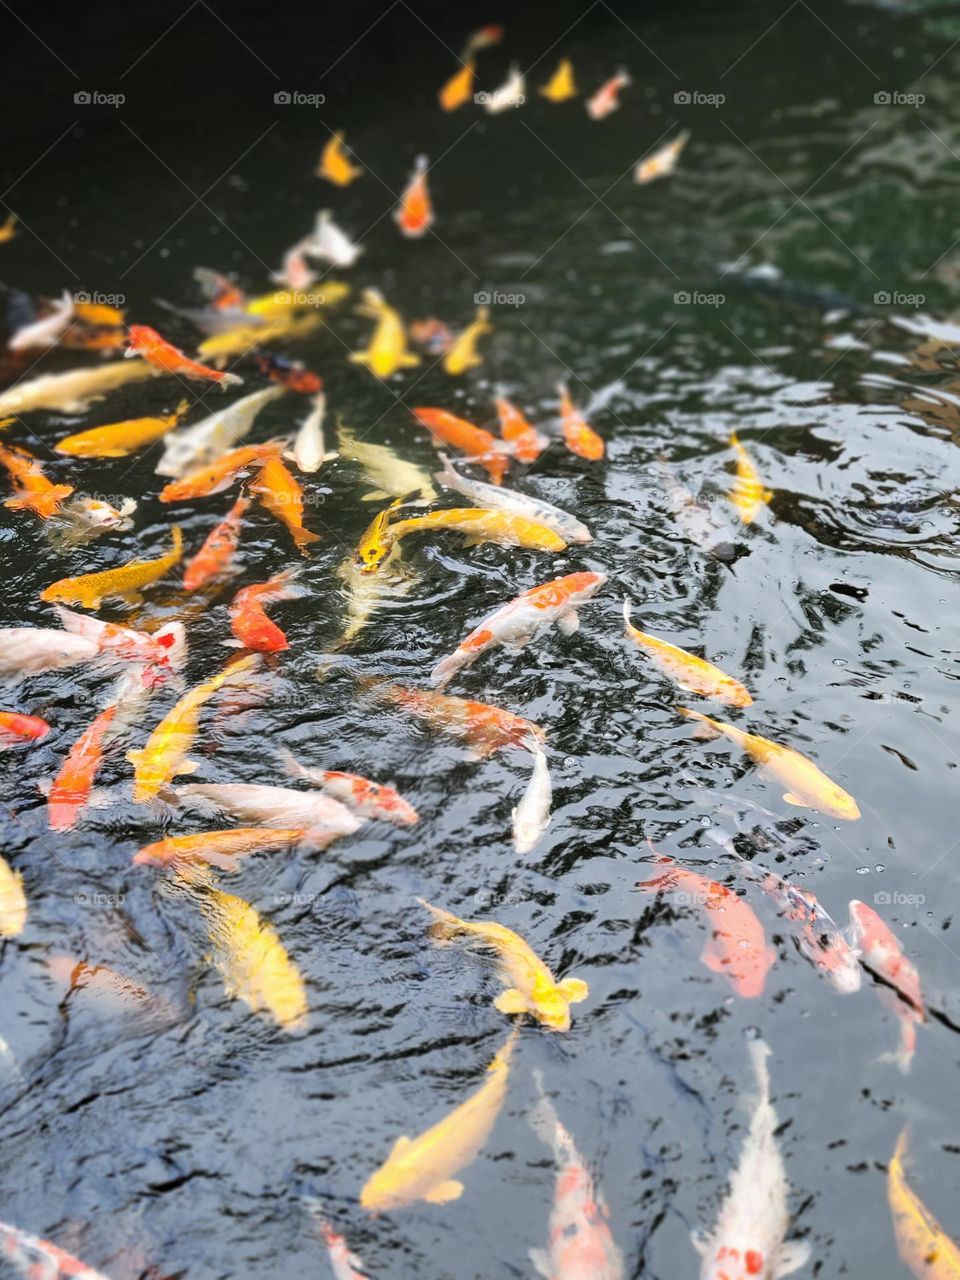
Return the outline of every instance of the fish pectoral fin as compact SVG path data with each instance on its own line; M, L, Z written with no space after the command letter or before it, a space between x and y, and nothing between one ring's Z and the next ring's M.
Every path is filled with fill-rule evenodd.
M700 957L703 964L712 971L718 973L725 973L729 967L726 959L711 940L704 947Z
M463 1184L456 1180L447 1180L437 1185L424 1195L424 1200L433 1204L440 1204L456 1200L461 1196L464 1189Z
M132 605L141 605L144 601L144 597L139 591L131 590L126 592L120 593L123 600Z
M196 772L200 767L200 763L196 761L185 759L178 764L174 772L177 774L190 774Z
M797 807L809 808L810 806L807 801L804 800L792 793L788 792L783 795L783 800L787 803Z
M494 1002L494 1007L503 1014L514 1014L526 1012L528 1007L527 1000L517 988L508 988L497 997Z
M550 1269L550 1261L546 1250L538 1248L532 1248L527 1252L532 1265L539 1274L549 1280L551 1274Z
M562 980L558 985L558 990L569 1003L575 1003L585 1000L589 994L589 985L581 979L571 977Z
M126 753L126 757L127 761L137 767L141 762L145 754L143 750L132 749Z
M811 1253L811 1246L805 1241L794 1241L782 1243L777 1252L775 1264L772 1273L774 1280L792 1273L807 1263Z
M702 1256L706 1255L712 1243L708 1232L701 1229L695 1229L690 1234L691 1243L697 1252Z
M576 633L580 625L580 620L579 615L576 610L571 610L561 615L558 621L558 626L561 632L565 635L570 636Z
M484 544L490 539L485 535L469 535L464 538L463 547L465 549Z
M390 1153L390 1159L403 1155L411 1145L411 1139L404 1135L398 1137Z

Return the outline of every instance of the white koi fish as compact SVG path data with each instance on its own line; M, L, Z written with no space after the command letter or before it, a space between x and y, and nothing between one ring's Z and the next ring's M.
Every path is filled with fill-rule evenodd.
M904 1075L909 1071L916 1046L916 1026L925 1022L926 1014L919 973L886 923L874 910L858 900L849 903L850 917L848 936L851 945L859 950L862 964L886 984L876 988L879 997L900 1022L900 1046L896 1052L882 1055L881 1060L894 1062Z
M284 394L286 387L274 385L244 396L226 408L215 412L189 428L172 432L164 437L164 452L155 470L158 475L180 479L189 472L210 465L247 435L252 428L256 418L264 406Z
M364 251L362 247L352 242L343 230L335 224L329 210L324 210L318 213L314 230L311 236L304 242L303 249L308 256L325 260L338 267L351 267Z
M96 659L100 653L97 644L89 639L57 630L44 628L21 627L0 629L0 678L23 677L42 672L60 669Z
M56 409L68 413L79 413L86 409L92 401L101 399L110 391L129 382L145 380L159 376L159 371L144 361L132 362L122 359L101 366L75 369L56 374L47 374L15 385L0 393L0 417L20 414L39 409Z
M512 811L513 837L516 852L521 855L528 853L536 846L549 825L552 799L552 789L547 758L541 748L531 739L528 745L533 757L533 768L528 785L519 803Z
M570 514L543 500L519 493L508 488L466 478L456 470L448 457L441 453L440 457L444 469L434 475L442 486L460 493L480 507L506 510L543 524L557 532L567 543L586 543L592 541L592 535L587 527Z
M73 299L69 292L64 291L61 299L54 303L51 313L16 330L6 345L10 351L22 351L34 349L49 349L55 345L70 323L73 316L74 306Z
M268 785L246 784L190 784L177 787L173 793L185 808L202 813L226 813L249 825L303 829L307 840L319 848L342 836L353 834L363 825L342 803L326 795Z
M180 670L186 659L187 640L183 624L175 621L167 624L150 634L73 611L61 605L53 605L64 630L97 646L98 652L122 660L168 667L175 671Z
M486 111L491 114L498 114L511 108L520 107L525 101L525 94L526 82L518 64L512 63L507 78L501 86L491 93L481 95L482 101Z
M312 410L303 421L294 440L291 451L284 456L295 461L300 471L310 474L317 472L324 461L336 458L336 454L325 450L323 426L326 410L326 398L324 392L320 391L315 394L312 400Z

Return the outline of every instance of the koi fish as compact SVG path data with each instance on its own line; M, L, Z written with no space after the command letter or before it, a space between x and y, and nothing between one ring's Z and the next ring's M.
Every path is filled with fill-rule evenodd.
M376 328L365 351L350 353L349 361L367 366L375 376L385 379L404 368L417 367L420 363L420 357L408 350L403 322L398 312L388 305L377 289L368 288L363 291L361 304L357 309L357 314L376 320Z
M335 571L344 589L341 593L346 601L344 628L339 639L330 646L331 652L342 650L350 646L363 629L378 607L388 602L392 603L405 599L419 582L419 576L403 559L399 546L381 566L377 574L372 576L365 574L352 554L348 554Z
M207 864L228 872L236 871L240 865L239 858L255 853L284 848L299 842L304 833L299 829L266 828L238 828L181 836L169 836L142 848L132 856L133 865L149 865L162 868L176 868L181 862Z
M716 505L697 496L677 481L672 471L661 462L657 467L658 475L667 492L669 510L684 537L707 554L718 560L730 562L736 555L735 532L727 521L719 518L715 509Z
M319 316L305 316L296 314L306 308L316 309L332 306L350 294L350 287L344 283L325 279L323 283L323 290L307 294L292 293L287 290L281 290L250 299L245 309L250 319L268 321L262 341L272 340L277 337L305 337L323 322Z
M609 1211L602 1191L596 1184L572 1137L563 1125L544 1091L541 1072L534 1070L540 1100L529 1118L533 1130L552 1151L557 1167L557 1177L553 1208L550 1219L548 1249L531 1249L528 1254L536 1271L547 1280L624 1280L623 1260L616 1246L609 1225Z
M464 739L478 758L484 758L501 749L508 747L529 749L530 741L541 743L545 741L544 731L532 722L503 709L484 703L441 694L431 690L418 690L390 684L380 686L376 691L377 695L438 729Z
M101 764L104 752L104 741L112 725L117 709L115 703L100 712L72 746L52 784L48 796L48 821L51 830L62 831L72 830L89 801L94 778Z
M737 995L743 998L757 998L763 993L767 973L776 960L776 952L767 944L763 926L750 905L730 888L697 873L680 867L668 856L658 860L667 866L667 870L647 881L638 882L636 888L645 892L677 892L686 904L697 906L706 917L712 931L700 957L707 969L726 977Z
M797 751L686 708L677 708L681 715L700 721L710 732L710 736L723 735L749 755L759 767L790 789L782 796L786 802L795 806L815 809L831 817L846 820L857 820L861 815L855 800L817 767L812 760Z
M303 243L304 252L308 255L328 262L337 267L345 268L353 266L358 258L364 251L362 247L352 242L343 230L335 224L329 210L322 210L317 215L315 227L312 233Z
M707 661L676 646L633 627L630 620L631 608L629 600L625 597L623 610L626 633L641 648L647 651L657 665L682 689L728 705L743 708L751 705L753 700L746 688L738 681Z
M443 110L449 112L456 110L470 101L472 97L476 71L476 61L472 58L465 56L462 66L447 80L438 93L439 102Z
M17 329L8 341L7 346L8 350L16 352L34 349L48 349L55 346L71 322L74 311L73 297L65 290L60 300L53 303L50 313Z
M289 751L283 751L283 758L288 773L318 786L343 804L352 812L365 819L382 820L401 826L415 825L419 820L418 812L391 786L377 783L356 774L310 768L299 763Z
M328 796L267 785L245 784L187 784L176 789L176 799L187 809L207 814L229 814L242 822L257 825L301 830L315 847L322 848L339 837L351 835L360 829L361 823L345 806Z
M434 225L435 218L427 182L428 161L425 154L417 157L413 171L394 214L394 219L403 235L409 238L420 238Z
M572 63L568 58L562 58L553 74L545 85L539 89L540 94L553 103L563 102L577 95L577 88L575 82Z
M341 187L349 186L353 181L362 176L363 170L352 163L344 147L344 137L342 133L333 133L323 148L315 175L323 178L335 185Z
M700 1280L778 1280L803 1266L809 1260L810 1246L804 1241L785 1241L790 1222L787 1206L788 1182L775 1134L780 1124L769 1098L769 1079L766 1061L771 1052L763 1040L753 1039L748 1045L760 1095L741 1153L739 1164L731 1176L729 1190L712 1233L694 1232L691 1240L702 1257Z
M16 227L18 220L18 216L14 213L10 213L0 227L0 243L8 243L16 236Z
M750 456L737 438L736 433L730 435L730 443L737 453L737 466L735 482L730 494L730 500L737 509L742 523L750 525L773 496L772 491L765 489L759 474Z
M133 419L94 428L65 437L54 446L57 452L71 456L104 458L128 456L145 445L155 441L177 426L191 407L190 400L183 399L173 412L163 415Z
M65 413L78 413L84 411L92 401L101 399L109 392L129 382L158 377L156 369L145 364L132 365L120 360L99 367L72 370L56 374L48 374L15 385L0 394L0 416L25 413L41 409L59 410Z
M459 940L463 945L492 949L496 955L498 970L503 981L511 984L494 1000L494 1006L504 1014L529 1014L550 1030L567 1031L571 1026L570 1005L585 1000L589 993L588 983L580 979L569 977L557 982L552 973L524 939L503 925L486 921L465 921L420 899L416 900L433 915L435 922L429 931L437 946Z
M453 1176L472 1163L487 1141L506 1097L511 1059L518 1034L514 1031L488 1067L486 1081L462 1103L427 1131L413 1139L403 1136L398 1138L387 1159L369 1178L360 1193L360 1203L366 1210L377 1213L406 1207L421 1199L431 1204L442 1204L460 1198L464 1185Z
M0 1222L0 1255L11 1263L28 1280L96 1280L110 1280L104 1274L88 1266L72 1255L52 1244L14 1226Z
M670 175L675 168L681 153L690 137L689 132L685 130L673 140L639 163L634 170L634 180L642 185L663 177Z
M154 560L134 560L120 567L56 581L40 593L40 599L49 603L75 604L90 609L97 609L104 598L121 598L133 603L141 602L140 590L159 580L180 562L182 555L182 534L179 526L173 526L171 533L173 545L170 551Z
M74 312L76 317L86 325L97 328L121 328L125 322L125 310L103 303L74 301Z
M605 118L618 109L620 105L619 96L620 90L630 85L632 81L628 73L621 69L602 85L586 103L586 110L591 119L599 121Z
M259 351L254 353L258 371L268 377L274 382L288 390L307 395L312 395L323 390L323 379L305 367L302 362L289 360L277 355L264 351Z
M287 527L297 548L303 556L309 555L307 547L320 539L321 535L306 529L303 523L303 489L275 453L268 457L260 469L257 478L249 483L248 489L259 496L263 505L270 514Z
M257 654L248 654L206 681L188 690L151 733L144 748L127 752L127 759L134 767L134 781L133 798L136 803L144 803L156 798L161 789L178 774L195 772L198 762L189 760L187 756L199 732L199 715L204 704L225 684L247 674L259 661Z
M499 395L495 400L502 438L512 446L514 454L518 461L528 464L536 461L550 442L548 438L534 428L519 409L503 395Z
M536 847L549 825L552 800L552 788L546 754L532 740L528 745L533 758L533 768L528 785L520 802L512 811L513 838L516 851L521 857Z
M314 396L312 411L303 421L294 440L292 451L285 456L294 460L301 471L310 474L317 472L324 461L336 457L336 453L328 453L325 448L323 432L323 423L326 411L326 398L322 390Z
M0 679L23 677L41 672L62 669L97 658L99 651L96 643L79 635L73 636L54 629L23 627L0 629Z
M456 337L450 328L442 321L434 317L430 317L424 320L411 322L410 327L410 337L415 344L422 347L431 355L444 355L455 342Z
M336 1232L319 1210L319 1202L308 1201L313 1211L317 1229L322 1236L327 1248L335 1280L370 1280L365 1273L364 1264L358 1256L350 1250L344 1237Z
M936 1218L907 1183L903 1163L906 1153L908 1130L906 1126L901 1132L888 1168L887 1181L887 1194L898 1251L902 1262L917 1280L956 1280L960 1275L960 1249L946 1233Z
M28 905L23 886L22 874L12 869L7 860L0 856L0 938L12 938L18 936L24 929L28 913Z
M76 992L82 993L88 999L99 1004L110 1012L126 1012L132 1008L148 1006L155 1003L150 993L123 975L105 965L92 966L69 955L63 954L47 954L47 967L49 975L54 981L67 986L70 997Z
M306 255L308 241L304 239L292 246L284 255L280 271L270 274L273 281L286 287L295 293L306 292L318 277L309 264Z
M210 533L199 550L188 563L184 573L183 586L186 591L193 592L222 577L228 572L238 545L243 518L252 503L246 495L240 495L227 514Z
M0 445L0 463L8 472L14 485L14 496L4 500L4 505L12 510L28 510L45 520L57 514L61 503L75 491L72 485L52 484L45 476L38 460L27 451L16 447ZM0 430L6 424L0 422Z
M481 95L485 110L491 114L499 114L509 109L521 106L525 101L526 80L517 63L511 63L507 77L503 84L491 93Z
M442 452L439 456L443 464L443 471L436 473L436 478L444 487L460 493L480 506L489 509L501 509L526 518L554 530L568 543L587 543L592 541L592 535L587 527L570 514L541 499L534 498L511 489L468 479L457 472L448 458Z
M918 970L905 954L897 938L878 914L861 901L853 900L850 904L849 942L860 952L862 964L885 984L876 988L881 1001L898 1017L900 1025L900 1047L896 1053L884 1055L883 1060L894 1062L905 1075L909 1071L916 1045L916 1026L927 1019Z
M231 629L238 642L244 647L259 652L277 652L290 648L285 633L264 613L263 605L289 599L301 594L306 590L295 582L298 570L287 570L265 582L248 585L236 593L229 607Z
M449 445L465 453L473 460L479 461L495 485L500 485L509 465L511 450L509 445L499 440L491 433L443 409L421 406L413 409L414 416L431 434L436 443Z
M595 461L602 459L605 451L604 442L595 430L589 425L573 403L568 390L564 384L559 384L558 389L560 400L561 428L565 443L569 451L588 460Z
M132 514L138 507L134 499L123 499L119 508L104 500L79 495L62 506L59 512L45 527L51 543L58 549L66 549L83 544L107 532L127 531L133 527Z
M354 431L339 423L338 430L339 452L341 456L357 463L362 468L366 481L376 487L362 496L361 501L381 500L390 497L402 497L418 492L422 501L431 503L437 495L430 476L417 466L400 458L388 447L370 442L358 440Z
M489 309L485 307L478 307L474 321L457 336L445 355L443 361L443 368L448 375L458 376L473 368L480 366L484 362L476 348L480 338L493 332L493 326L489 322Z
M269 295L262 305L262 316L249 310L250 321L243 326L207 338L199 346L198 355L205 360L220 361L232 356L242 357L267 344L281 341L291 342L303 339L315 333L323 324L322 317L315 314L299 315L291 314L294 303L278 301L296 296L300 299L310 296L318 307L321 299L331 304L349 293L347 286L325 280L323 294L303 295L283 291ZM251 301L249 308L256 306L256 301Z
M497 24L491 24L479 29L469 37L466 48L468 53L472 54L500 43L504 33L504 28Z
M212 464L232 446L237 445L251 430L258 415L265 405L279 398L284 393L285 387L273 386L249 394L224 409L214 413L188 429L175 432L164 440L164 452L156 468L156 473L164 477L181 478L190 470Z
M42 718L24 714L0 710L0 750L4 750L27 743L41 740L50 730L50 725Z
M131 325L128 334L128 346L124 356L130 358L141 357L157 369L193 380L215 382L223 391L230 385L240 385L243 381L242 377L210 368L185 356L183 352L164 339L155 329L145 325Z
M388 526L389 508L374 519L358 545L357 558L364 572L373 574L400 539L411 533L438 530L451 530L466 535L465 548L491 541L503 546L516 546L557 552L565 549L567 544L554 530L526 518L506 512L480 508L449 509L400 520Z
M279 455L289 442L285 439L278 439L259 445L239 447L221 456L217 461L169 482L158 494L159 501L166 503L210 496L226 489L234 482L240 473L258 467L262 467L271 460L279 460Z
M590 600L607 580L606 574L593 572L576 572L530 589L485 618L466 638L454 652L434 667L429 678L434 687L444 687L455 674L469 666L485 651L496 645L519 649L538 638L556 623L566 636L574 634L579 626L578 609Z
M86 645L93 645L95 653L120 660L167 667L178 671L183 664L186 656L186 638L183 625L177 621L169 623L150 634L74 612L60 605L53 605L62 625L72 638ZM66 639L63 632L44 633Z

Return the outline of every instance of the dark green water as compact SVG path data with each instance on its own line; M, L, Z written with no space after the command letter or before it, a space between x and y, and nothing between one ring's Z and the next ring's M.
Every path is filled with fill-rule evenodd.
M712 1225L743 1135L750 1082L743 1034L757 1027L772 1047L771 1071L798 1233L813 1245L808 1274L900 1277L882 1172L904 1121L912 1123L912 1183L949 1232L960 1230L957 1108L956 828L957 356L949 345L925 357L898 319L949 319L958 278L956 49L924 15L853 6L611 11L602 3L577 16L520 11L516 36L482 57L487 88L516 56L540 85L562 52L591 89L624 63L636 81L607 122L537 100L494 120L471 108L444 118L432 96L452 68L450 54L409 12L394 10L350 52L374 16L328 35L318 14L271 25L264 13L237 15L236 28L268 69L199 9L128 75L124 108L71 110L78 84L113 92L151 34L116 31L117 58L83 48L76 82L50 60L51 95L17 135L5 198L32 230L0 249L3 280L38 294L81 288L126 294L128 314L189 347L190 326L166 319L155 298L191 305L194 266L231 271L254 292L325 204L366 250L349 283L378 286L405 315L465 323L480 289L524 295L522 306L495 308L484 368L456 383L428 367L383 386L346 360L370 328L344 304L320 335L290 350L324 375L332 415L428 469L435 455L408 406L435 403L486 421L496 383L547 424L563 376L609 444L606 461L590 466L555 448L517 485L577 513L597 539L558 557L411 539L417 588L375 614L350 651L355 663L321 684L315 670L342 631L346 601L336 571L371 517L356 468L337 461L311 482L307 523L325 535L304 572L310 594L275 611L291 640L266 704L237 716L207 715L197 753L205 781L280 782L280 743L312 763L392 780L423 815L411 831L372 826L318 856L263 854L223 882L272 922L309 985L310 1031L288 1038L224 998L194 913L129 857L162 828L126 796L55 837L34 784L53 774L110 686L78 670L21 684L9 705L47 717L55 729L38 747L4 756L3 854L24 874L32 915L0 963L0 1024L28 1087L0 1084L0 1217L55 1240L113 1276L264 1277L328 1272L300 1196L319 1195L374 1277L529 1277L528 1250L545 1242L555 1171L527 1123L536 1067L604 1188L628 1276L697 1275L689 1229ZM842 922L851 897L877 905L918 967L931 1011L909 1077L877 1059L896 1044L897 1025L870 987L841 998L797 953L764 895L748 892L779 953L761 1000L742 1001L700 963L703 919L631 891L649 871L648 840L719 880L736 874L701 831L722 816L698 788L738 794L794 819L778 788L724 746L698 744L673 710L677 694L623 639L619 607L627 592L638 623L742 676L757 700L739 723L805 751L858 799L864 817L852 825L806 816L803 851L780 864ZM430 950L415 896L516 928L558 973L585 977L592 991L565 1037L524 1027L505 1109L458 1202L368 1219L356 1196L399 1135L424 1130L473 1090L506 1030L492 978L468 958ZM453 689L527 715L547 729L556 799L548 837L522 864L510 844L510 815L528 768L509 752L478 765L453 743L357 698L352 672L418 683L481 617L524 588L582 567L611 577L577 635L482 659ZM160 552L172 513L157 502L156 451L113 464L47 459L51 444L72 429L174 407L179 384L122 390L81 417L29 414L13 434L80 490L137 497L136 531L56 555L31 520L0 509L4 625L52 623L36 595L52 579ZM722 506L735 427L776 495L730 571L681 539L650 465L663 453ZM49 950L112 966L182 1011L161 1026L64 996L45 975ZM137 613L111 606L101 616L147 625L188 616L191 684L220 669L232 585L196 613L171 579ZM430 155L439 239L404 243L387 215L415 155ZM294 563L288 536L259 511L244 529L242 586ZM344 128L368 174L344 193L310 176L328 128ZM628 167L680 125L693 136L674 178L640 189ZM192 550L229 506L223 495L177 509ZM290 396L263 413L255 439L292 427L304 408ZM429 24L457 48L469 26L511 14L443 15ZM323 109L273 108L278 86L328 94ZM775 288L749 287L725 269L736 260L782 273ZM100 784L127 785L122 755L105 765ZM726 96L721 106L674 103L677 92ZM922 106L875 102L876 93L925 95ZM717 305L677 303L680 294L721 295ZM79 363L55 352L34 373ZM155 701L145 731L170 707ZM20 175L75 120L48 156Z

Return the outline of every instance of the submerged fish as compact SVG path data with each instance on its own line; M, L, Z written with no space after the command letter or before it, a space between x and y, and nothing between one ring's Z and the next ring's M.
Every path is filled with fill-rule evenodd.
M262 583L251 584L237 592L230 604L229 610L232 633L243 647L259 652L277 652L287 649L289 645L285 634L264 612L263 605L289 599L303 593L306 589L296 582L297 570L287 570Z
M562 58L548 82L539 89L540 94L553 103L563 102L577 95L577 91L572 64L568 58Z
M627 635L641 648L647 651L657 665L682 689L728 705L743 708L752 704L753 698L741 683L712 664L670 643L639 630L630 621L630 601L625 597L623 611Z
M376 328L365 351L351 353L349 360L364 365L376 376L385 379L402 369L418 366L421 362L419 356L409 351L403 321L398 312L388 305L377 289L368 288L363 291L361 303L356 313L376 321Z
M18 936L24 929L28 913L28 905L23 886L22 874L14 870L0 854L0 938L12 938Z
M0 629L0 678L20 678L37 673L65 668L96 659L99 655L98 645L92 640L83 636L47 628L17 627Z
M75 612L60 605L53 605L65 631L79 642L93 645L96 652L109 658L166 667L177 670L183 665L186 655L186 638L183 626L180 622L170 622L151 634ZM63 637L63 632L43 632L36 634Z
M415 825L419 820L418 812L394 788L351 773L311 768L300 764L290 752L284 750L283 757L287 773L319 786L361 818L382 820L401 826Z
M110 1280L106 1276L55 1245L14 1226L0 1222L0 1256L10 1262L26 1280Z
M456 337L442 359L444 371L451 376L458 376L473 368L479 367L484 361L477 351L477 344L480 338L493 332L493 326L489 321L489 311L487 307L479 307L474 321Z
M657 474L667 492L669 508L676 524L685 538L707 554L721 561L731 561L736 555L736 532L727 520L718 514L717 504L695 495L676 479L671 469L661 462L657 466Z
M605 453L604 441L575 406L565 384L559 384L561 429L565 444L569 451L588 460L597 461L603 458Z
M172 549L164 555L154 560L134 560L121 567L63 579L52 584L40 593L40 600L51 603L74 604L96 610L104 598L120 597L132 603L139 603L142 598L140 594L141 589L157 581L179 563L182 556L182 534L178 525L171 528Z
M306 528L303 523L304 495L301 487L276 453L266 458L257 475L248 485L249 491L258 495L264 508L287 528L297 548L304 557L308 555L308 546L320 539L321 535Z
M567 543L554 530L525 517L502 511L479 508L441 510L389 523L390 509L380 513L371 523L358 545L357 559L364 572L373 574L403 536L417 532L446 530L465 534L465 548L490 542L503 546L516 546L555 552L565 550Z
M454 467L450 459L440 453L443 469L434 476L442 486L460 493L481 507L505 510L521 516L552 529L568 543L586 543L592 541L590 530L572 515L548 502L503 486L496 486L464 477Z
M284 439L278 439L259 445L241 446L224 454L216 461L169 482L159 493L158 500L164 503L189 500L212 495L228 488L241 473L260 467L272 459L277 459L288 442Z
M275 385L248 394L225 408L210 415L189 428L172 433L164 440L164 452L156 468L156 474L170 478L180 478L190 471L212 464L247 435L264 406L282 396L287 388Z
M0 750L5 750L11 747L39 740L50 731L50 725L42 718L26 714L8 711L0 711Z
M537 430L527 419L518 407L500 393L495 399L495 403L502 439L511 445L514 455L519 462L530 463L536 461L550 443L549 438Z
M258 825L302 830L314 846L320 848L340 837L352 834L360 829L361 823L345 806L328 796L269 785L249 784L186 784L175 791L177 801L187 809L204 813L229 814L242 822Z
M28 510L44 520L58 514L62 502L74 492L73 485L53 484L45 475L37 458L22 448L0 445L0 463L10 475L14 489L14 496L3 500L3 505L12 510ZM12 419L0 422L0 430L8 424Z
M132 856L133 865L148 865L165 868L175 867L180 863L204 863L226 871L236 871L240 865L239 859L258 852L284 848L300 842L304 834L301 829L264 828L237 828L179 836L169 836L143 847Z
M51 830L63 831L72 830L89 801L93 782L102 760L107 739L117 712L117 704L113 703L100 712L72 746L52 784L48 796L48 821Z
M118 532L127 531L133 527L132 513L137 509L137 501L129 498L123 499L119 508L104 500L83 495L78 495L65 503L46 526L46 531L52 545L61 551L86 543L107 532Z
M334 652L349 647L360 633L378 608L406 598L420 581L420 575L403 559L399 546L384 560L375 576L366 573L353 554L349 554L337 568L336 575L345 588L346 602L346 615L343 630L339 638L331 647Z
M634 171L634 180L640 184L646 184L672 173L689 138L689 131L684 130L677 137L654 152L638 164Z
M403 235L409 238L420 238L434 225L435 218L427 181L428 161L426 155L421 155L416 158L414 169L402 194L398 205L394 212L394 219Z
M960 1276L960 1248L945 1232L935 1217L908 1184L903 1165L906 1154L908 1131L906 1126L901 1132L888 1167L887 1182L887 1194L898 1251L903 1263L917 1280L958 1280Z
M533 767L529 783L519 803L512 811L513 838L516 851L521 857L536 847L549 825L552 800L552 790L547 757L535 742L531 740L529 747L533 760Z
M308 1204L312 1209L317 1229L325 1242L335 1280L368 1280L363 1263L359 1257L351 1251L344 1237L335 1231L333 1227L323 1214L318 1201L307 1200Z
M338 430L339 456L358 462L368 483L376 487L362 496L362 501L381 500L388 497L397 498L417 493L424 502L432 502L438 496L429 474L415 465L402 459L390 447L358 439L354 431L340 424Z
M493 92L482 95L484 109L491 114L499 114L509 109L521 106L525 101L526 80L517 63L511 63L508 72L506 80Z
M449 112L455 110L472 100L477 61L465 55L463 64L444 84L439 91L438 99L442 109Z
M431 434L435 443L448 445L463 452L472 460L480 462L496 486L500 486L510 462L512 450L510 445L497 439L493 434L443 409L421 406L413 409L414 416Z
M65 437L54 446L57 452L77 457L92 457L103 458L128 456L140 448L159 439L177 426L191 407L191 401L184 399L170 414L136 418L94 428Z
M92 401L101 399L110 391L129 382L145 380L157 376L157 370L146 364L130 364L122 359L102 366L72 370L61 373L42 375L28 382L21 382L0 393L0 417L12 414L18 415L41 409L53 409L68 413L79 413L86 409Z
M241 494L226 515L210 533L199 550L189 561L184 571L183 586L186 591L193 592L226 575L229 570L238 545L243 517L251 505L251 500L245 495Z
M53 302L49 313L18 328L7 342L8 350L16 352L37 349L46 350L56 345L73 318L74 306L72 295L65 290L60 299Z
M586 110L591 119L598 121L605 118L620 107L619 97L620 90L632 84L631 76L623 69L619 70L600 87L586 103Z
M742 523L750 525L773 496L772 491L766 489L752 460L734 432L730 437L730 443L737 455L737 466L735 482L730 494L730 500L737 509Z
M128 332L128 346L125 357L140 357L161 371L194 380L215 382L224 391L228 385L243 383L241 376L213 369L189 358L162 337L156 330L144 325L131 325Z
M904 1074L909 1071L916 1048L916 1027L925 1021L926 1013L918 970L905 954L897 938L878 914L861 901L853 900L849 904L850 916L848 935L850 943L860 953L862 964L885 984L875 988L882 1001L898 1019L900 1026L900 1047L895 1053L884 1055L884 1060L893 1061Z
M326 398L323 391L318 391L313 399L313 408L301 424L288 457L293 459L301 471L310 474L317 472L324 461L334 458L337 454L326 452L323 433L323 424L326 412Z
M363 170L351 161L344 147L343 133L333 133L323 148L317 168L316 174L337 186L346 187L363 174Z
M375 688L375 694L439 729L464 739L477 757L482 758L507 747L528 748L531 741L542 743L545 739L544 731L532 722L503 709L484 703L450 696L431 690L412 689L390 684L382 684Z
M322 210L317 215L314 229L303 245L304 250L308 256L319 258L339 267L351 267L364 251L362 247L352 242L343 230L335 223L329 210Z

